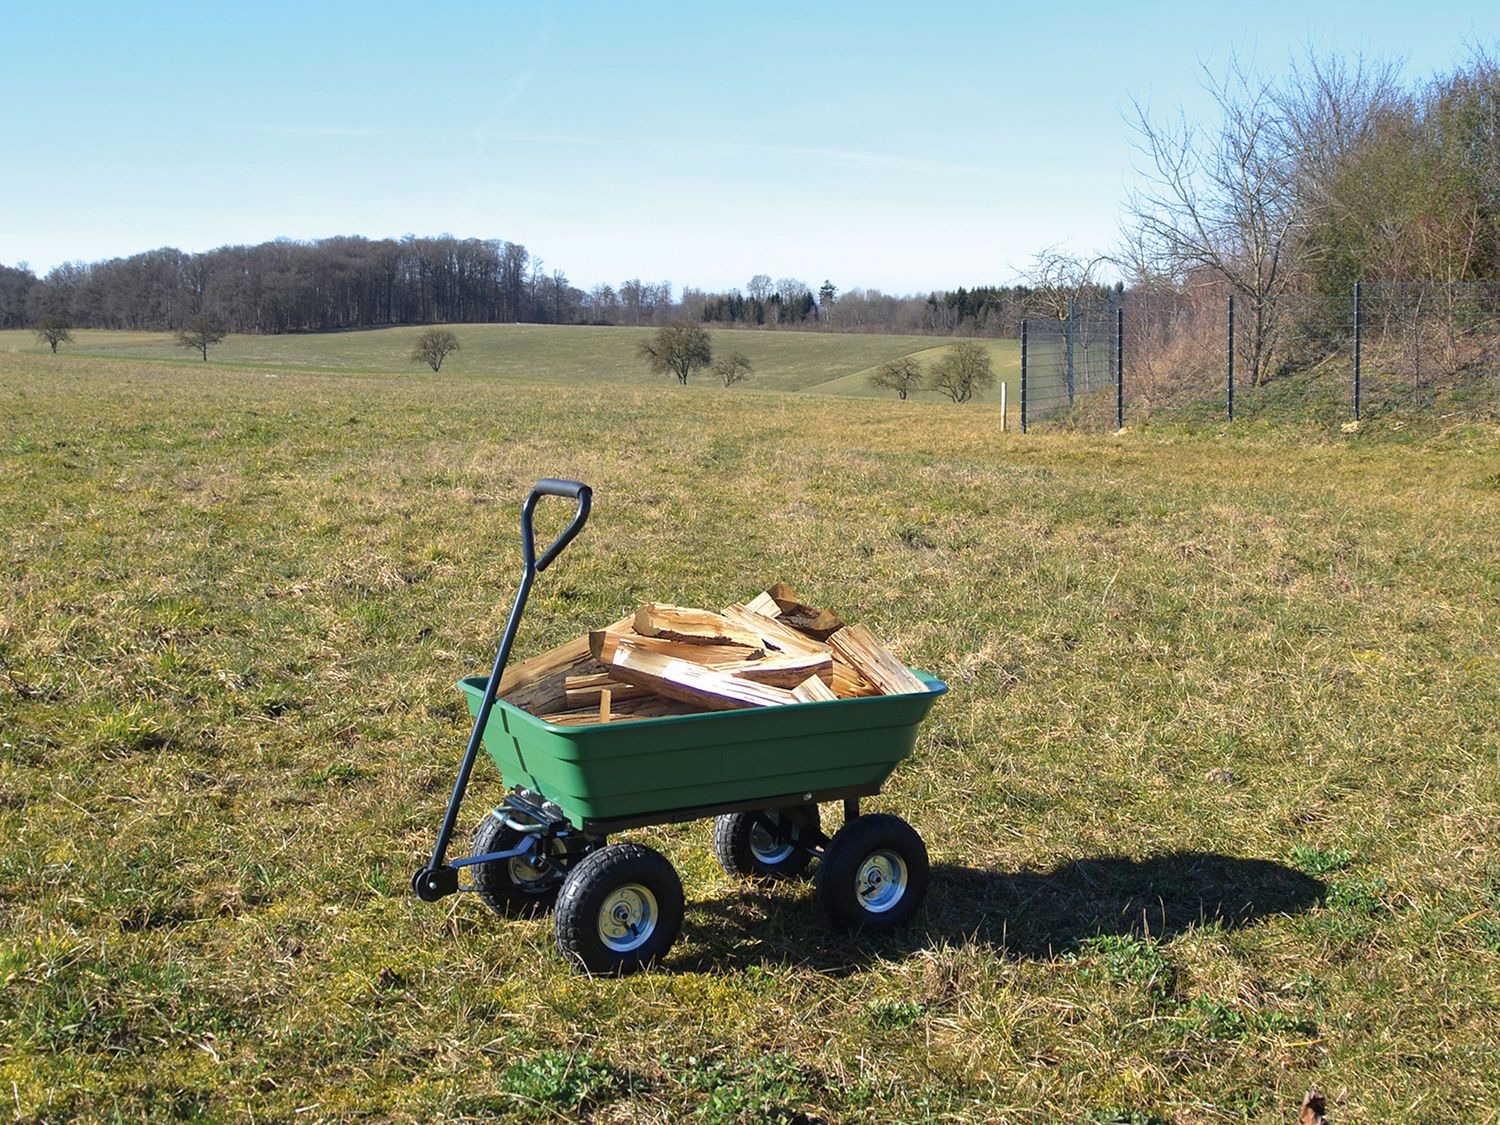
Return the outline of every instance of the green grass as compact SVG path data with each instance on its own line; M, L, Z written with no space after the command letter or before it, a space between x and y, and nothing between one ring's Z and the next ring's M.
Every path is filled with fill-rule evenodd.
M519 325L453 325L462 350L446 359L440 377L475 375L529 382L599 382L615 385L654 386L667 381L650 373L640 358L637 345L654 331L650 328ZM926 364L947 349L922 336L713 329L711 335L716 351L740 351L751 359L754 373L748 388L763 391L806 391L894 399L893 393L871 390L867 379L882 363L915 352ZM210 360L219 365L372 372L409 372L413 378L433 377L429 369L407 360L420 327L273 336L232 335L210 350ZM171 334L76 330L74 344L64 344L60 354L202 363L199 356L174 344ZM991 352L999 379L1019 380L1019 350L1016 341L982 341ZM49 352L30 331L0 331L0 353L41 356ZM712 372L697 373L694 381L712 387ZM917 400L941 401L935 392L918 392ZM998 386L979 400L998 402Z
M1500 604L1500 440L1493 428L1460 428L1417 441L1315 440L1250 425L1227 435L1140 429L1118 436L997 434L992 412L938 405L589 380L525 382L519 372L367 373L257 364L225 347L226 364L0 352L0 1092L19 1119L210 1117L403 1120L1287 1122L1311 1085L1330 1092L1335 1121L1493 1120L1500 1101ZM662 970L614 982L574 976L554 953L548 920L501 921L467 895L424 906L406 889L437 828L467 730L455 679L487 668L516 583L516 509L532 480L574 475L597 488L590 528L537 583L517 654L533 653L653 598L713 607L782 579L887 637L904 658L952 683L873 809L903 814L926 837L935 869L929 902L910 933L877 942L833 936L806 886L751 887L718 872L703 823L631 833L668 854L682 874L690 905L683 935ZM502 786L484 761L461 827L467 834Z

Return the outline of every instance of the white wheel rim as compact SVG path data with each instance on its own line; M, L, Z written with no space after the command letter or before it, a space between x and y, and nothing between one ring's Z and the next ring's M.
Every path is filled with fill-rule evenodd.
M868 855L858 868L855 878L855 895L862 908L871 913L884 913L895 907L905 895L909 879L906 861L896 852L889 849L880 849Z
M656 898L650 889L642 885L633 883L616 888L601 904L598 923L599 936L606 948L617 953L630 952L645 944L653 934L659 918L659 910Z
M793 843L777 840L762 823L756 822L752 826L749 838L750 849L757 862L773 867L789 858L795 849Z

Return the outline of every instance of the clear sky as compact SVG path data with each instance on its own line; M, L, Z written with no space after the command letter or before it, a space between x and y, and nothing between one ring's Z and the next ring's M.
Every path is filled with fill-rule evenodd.
M1087 255L1112 246L1136 160L1126 119L1134 98L1159 111L1205 111L1200 67L1221 68L1232 53L1273 74L1306 49L1404 60L1409 81L1451 68L1474 46L1500 42L1500 10L1472 1L1014 4L617 2L333 3L91 3L0 0L0 263L44 271L66 260L96 260L168 245L191 251L271 239L446 233L519 242L582 287L634 277L722 290L760 273L905 292L1011 280L1039 248L1056 244Z

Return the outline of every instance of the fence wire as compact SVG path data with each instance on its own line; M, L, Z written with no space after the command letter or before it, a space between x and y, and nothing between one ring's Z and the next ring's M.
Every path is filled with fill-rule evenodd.
M1111 299L1087 302L1070 302L1065 318L1028 319L1025 323L1025 374L1023 398L1025 428L1113 428L1118 422L1119 303Z
M1380 283L1361 283L1342 293L1284 295L1262 302L1218 292L1128 291L1122 301L1075 302L1067 319L1031 319L1026 322L1025 391L1027 428L1065 427L1099 429L1149 419L1195 424L1257 419L1309 422L1331 427L1358 419L1500 420L1500 283ZM1119 369L1119 331L1123 331L1123 373Z

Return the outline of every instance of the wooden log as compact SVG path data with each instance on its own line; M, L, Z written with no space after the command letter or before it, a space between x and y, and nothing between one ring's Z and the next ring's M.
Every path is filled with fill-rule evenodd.
M723 616L738 627L757 634L762 644L785 655L816 655L830 652L828 646L784 624L779 620L752 613L743 605L733 605L725 608Z
M883 694L905 694L928 691L927 686L881 644L866 626L859 624L843 628L828 639L834 651Z
M786 584L778 582L765 591L778 607L780 621L821 641L826 640L833 634L844 627L844 623L835 612L804 605L796 591Z
M612 691L607 688L601 690L599 697L598 718L599 723L607 723L611 721L612 713Z
M852 698L873 697L881 694L880 690L863 677L853 666L835 654L834 661L832 688L838 698Z
M601 692L610 691L616 703L631 699L640 698L650 694L646 689L618 681L607 670L585 675L570 676L565 679L566 705L569 710L590 706L598 703Z
M830 686L817 676L810 676L792 689L792 695L798 702L811 702L835 700L839 698Z
M703 713L702 709L676 700L666 699L656 694L612 707L609 722L613 724L644 719ZM601 720L598 707L590 707L546 714L538 717L547 722L571 726L596 725Z
M693 704L707 710L727 710L792 703L791 693L784 689L757 683L682 660L675 659L632 645L630 638L622 638L609 665L612 674L621 680L647 687L661 695Z
M601 671L600 663L591 655L588 637L579 637L506 668L496 695L516 707L534 714L557 709L566 703L565 679L569 676ZM610 628L630 623L630 617Z
M736 626L722 616L709 611L657 603L648 603L637 610L634 621L635 632L641 635L688 643L722 645L727 644L738 645L753 650L762 649L761 640L755 632Z
M707 666L712 670L760 683L791 689L811 676L831 685L833 677L833 659L831 653L818 654L768 657L762 660L718 663Z
M762 592L745 604L743 608L752 613L774 619L779 616L780 610L774 599L769 592Z
M611 661L622 638L639 648L674 658L705 665L750 660L756 652L766 655L764 648L750 649L737 645L689 644L657 637L644 637L629 631L618 632L602 630L590 635L591 647L600 663L607 666Z

